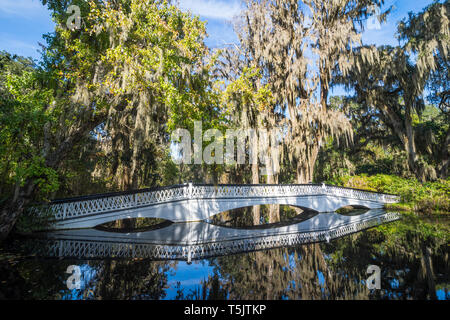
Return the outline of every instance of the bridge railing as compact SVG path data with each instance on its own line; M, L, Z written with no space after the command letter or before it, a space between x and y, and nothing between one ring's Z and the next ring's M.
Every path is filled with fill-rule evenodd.
M49 209L51 214L57 221L97 214L134 208L144 207L158 204L190 199L209 199L271 197L309 196L329 195L343 197L347 197L353 199L375 201L385 203L394 203L400 201L398 196L348 188L327 185L323 184L285 185L205 185L187 184L166 188L137 191L126 193L111 194L59 200L34 209L38 213Z
M278 197L310 195L329 195L352 198L354 199L374 201L386 203L394 203L399 201L399 197L395 195L385 194L363 190L335 186L314 184L306 184L302 185L221 185L217 186L207 185L193 185L191 198L228 198L271 197Z
M77 239L69 240L65 239L43 240L37 247L38 254L50 257L64 257L88 259L97 258L148 258L162 260L194 260L246 252L298 245L317 242L328 241L353 233L382 224L398 220L400 215L392 212L379 216L369 217L358 222L342 225L326 230L319 230L307 232L282 232L269 235L256 235L214 240L201 241L191 244L180 243L164 244L138 242L134 240L120 242L109 239L105 241L81 240Z

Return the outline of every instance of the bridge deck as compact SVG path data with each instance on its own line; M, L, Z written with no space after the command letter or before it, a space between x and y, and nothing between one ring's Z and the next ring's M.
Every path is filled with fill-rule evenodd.
M93 195L75 198L55 200L48 204L34 209L39 212L50 212L56 221L66 225L64 221L88 219L92 221L90 227L100 223L99 215L110 221L115 217L120 218L143 216L164 218L174 221L189 221L202 220L215 213L230 209L258 204L275 203L293 205L303 205L322 212L335 211L336 201L331 204L324 204L329 199L350 199L356 204L361 204L371 208L376 208L386 203L398 203L399 197L394 195L322 184L268 185L221 185L186 184L160 188L139 190L127 192ZM144 208L148 213L135 215L134 211L143 211ZM72 227L88 227L87 223L80 225L72 225ZM199 214L200 211L210 211L210 214ZM169 214L170 210L176 210L176 214ZM343 205L353 202L338 202ZM307 199L302 202L297 199L301 198ZM191 216L187 215L187 211L191 211ZM313 206L320 206L319 210ZM152 209L154 213L149 213Z
M94 229L58 231L46 234L47 239L43 240L46 246L40 246L45 249L41 254L52 257L71 257L91 259L108 257L123 258L139 258L187 260L187 261L228 254L304 244L313 242L328 241L381 224L397 220L401 217L396 213L386 213L382 210L375 209L358 216L344 216L334 213L319 214L311 219L295 224L272 229L236 229L216 226L205 222L185 223L177 223L161 229L137 233L114 233Z

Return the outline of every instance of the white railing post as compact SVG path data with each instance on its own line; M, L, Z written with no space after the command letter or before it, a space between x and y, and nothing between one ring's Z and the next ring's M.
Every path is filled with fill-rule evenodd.
M193 195L193 185L190 181L188 188L188 194L190 199L192 199Z

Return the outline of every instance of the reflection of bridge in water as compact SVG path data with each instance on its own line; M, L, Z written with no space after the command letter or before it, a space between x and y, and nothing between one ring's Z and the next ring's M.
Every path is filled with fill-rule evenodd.
M39 254L50 257L60 257L84 259L123 258L144 258L158 260L193 260L239 253L282 247L286 247L315 242L328 241L384 223L399 219L399 215L395 213L386 213L381 209L374 209L357 216L346 216L335 213L320 213L306 221L276 228L258 229L237 229L213 225L205 222L175 223L161 229L135 233L122 233L108 232L95 229L66 230L47 233L47 238L44 242L45 246L38 245L41 249Z
M309 208L319 212L333 212L344 206L361 206L370 209L382 208L386 203L398 202L399 197L392 195L340 187L314 184L296 185L208 185L186 184L163 188L142 190L130 192L88 196L54 201L47 206L38 208L39 212L43 209L49 210L55 218L54 229L66 229L89 228L112 221L133 218L160 218L176 222L201 221L205 220L216 214L238 208L267 204L278 204Z

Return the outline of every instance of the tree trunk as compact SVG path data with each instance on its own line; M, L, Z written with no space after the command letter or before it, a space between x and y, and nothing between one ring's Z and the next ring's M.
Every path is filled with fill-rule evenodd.
M439 166L439 177L442 179L447 179L448 175L448 168L450 161L450 128L447 132L446 138L444 141L442 151L441 162Z
M139 175L141 162L141 158L140 154L144 141L145 133L144 135L145 121L145 112L147 107L144 103L148 100L141 96L141 100L138 106L136 111L135 126L133 132L133 139L132 143L133 148L132 152L131 175L131 182L130 189L134 190L138 189L139 185Z
M29 181L22 187L16 186L14 197L9 201L1 208L0 219L0 241L5 240L12 230L18 218L23 212L26 206L30 201L35 190L35 186L36 185Z
M261 209L260 205L257 205L252 207L253 225L259 225L260 223L260 219L261 215L260 211ZM253 163L251 164L252 174L252 184L259 184L259 167L258 163Z
M304 183L312 183L314 175L314 170L316 161L319 153L320 147L319 145L315 145L310 148L312 149L308 158L306 161L305 166L305 171L306 176L305 177L306 179Z
M414 130L412 126L411 108L406 105L405 115L405 119L402 121L396 113L388 107L383 104L380 108L390 125L394 132L402 143L405 151L407 155L408 166L411 172L420 180L424 179L423 173L419 166L414 137Z
M422 247L421 264L423 275L427 283L428 291L429 298L433 300L437 300L436 290L433 269L431 257L431 249L423 245Z
M405 119L404 123L406 138L404 142L407 155L408 162L410 169L416 176L420 180L424 179L423 175L418 165L418 160L414 138L414 134L412 125L411 108L407 107L405 111Z
M268 151L268 155L266 159L266 168L267 180L267 184L277 184L278 182L278 176L274 171L274 161L271 148L269 148ZM269 223L275 223L280 221L280 206L277 204L270 204L268 205L269 217Z
M299 162L298 164L297 162L297 168L296 172L297 176L297 182L298 184L302 184L309 183L311 180L310 174L311 170L309 169L308 164L303 162Z

